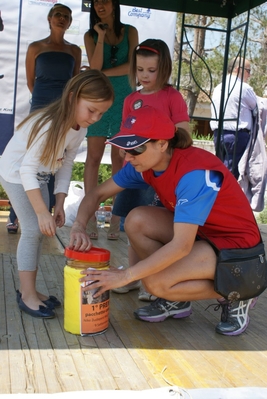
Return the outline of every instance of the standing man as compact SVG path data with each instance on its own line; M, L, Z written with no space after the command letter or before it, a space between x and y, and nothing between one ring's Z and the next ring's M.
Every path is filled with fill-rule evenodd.
M222 160L228 169L232 172L236 179L239 177L238 164L244 152L249 141L250 135L253 125L253 112L257 107L257 100L256 95L250 85L246 83L250 76L251 72L250 62L246 59L238 57L231 60L228 66L228 73L225 84L225 91L223 119L223 128L220 140L220 152L222 156ZM212 99L211 110L212 119L219 119L222 82L214 90ZM218 126L218 120L211 120L210 125L214 133L214 138L215 148L217 148ZM240 101L240 111L238 121L237 119L238 115L239 103Z

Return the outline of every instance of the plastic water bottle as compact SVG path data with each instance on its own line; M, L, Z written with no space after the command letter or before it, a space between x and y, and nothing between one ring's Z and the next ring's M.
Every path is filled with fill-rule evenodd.
M97 227L100 228L104 228L105 226L106 212L105 208L104 203L101 203L99 207L98 211L96 211L95 216L96 214Z

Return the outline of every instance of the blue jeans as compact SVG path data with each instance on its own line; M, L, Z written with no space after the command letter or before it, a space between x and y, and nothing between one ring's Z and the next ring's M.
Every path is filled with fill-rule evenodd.
M237 132L233 131L227 130L223 130L220 140L220 145L219 147L221 158L226 167L232 172L236 179L239 177L238 164L246 148L249 141L250 137L249 131L245 129L243 131L242 129ZM218 131L216 128L214 131L214 139L215 149L217 142Z

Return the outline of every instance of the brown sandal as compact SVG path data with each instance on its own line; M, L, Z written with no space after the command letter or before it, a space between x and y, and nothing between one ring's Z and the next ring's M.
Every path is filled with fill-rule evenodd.
M98 238L98 232L96 222L96 220L94 221L90 219L87 226L88 236L89 234L90 239L97 240Z
M120 220L117 222L115 222L111 223L107 233L107 239L110 240L118 240L118 239L120 235Z

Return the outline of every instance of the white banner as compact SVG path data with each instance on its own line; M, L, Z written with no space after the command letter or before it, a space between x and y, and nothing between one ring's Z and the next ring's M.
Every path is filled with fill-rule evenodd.
M1 75L0 84L0 154L2 154L3 150L13 133L14 118L15 98L16 85L19 42L19 29L20 7L20 0L14 0L11 2L5 1L0 3L1 18L3 22L3 28L0 32L0 77Z
M31 95L27 87L25 68L25 58L28 45L33 41L39 40L48 36L50 32L47 17L49 10L55 3L59 2L66 5L72 9L73 20L69 30L65 34L66 40L81 47L82 51L82 65L88 65L83 39L84 33L89 29L89 13L81 11L82 1L72 0L65 1L47 0L14 0L0 2L0 8L1 14L4 24L4 30L0 32L0 43L1 47L0 64L0 75L5 75L0 81L0 155L5 146L13 133L14 123L14 114L15 116L15 125L21 121L29 112ZM173 51L176 19L176 13L144 8L121 6L121 18L122 22L130 24L137 28L139 33L139 42L149 38L163 39L168 45L172 55ZM9 116L9 127L3 122L5 116Z

